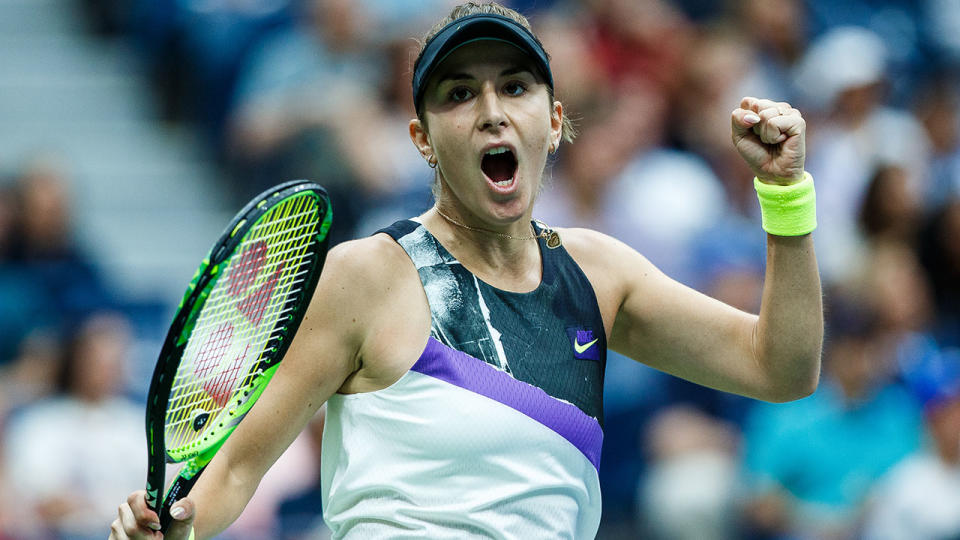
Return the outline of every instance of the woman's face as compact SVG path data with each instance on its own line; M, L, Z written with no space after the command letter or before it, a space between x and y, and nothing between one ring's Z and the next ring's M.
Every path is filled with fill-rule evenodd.
M422 154L436 157L441 180L441 204L454 206L465 219L477 220L492 226L502 226L516 221L528 213L539 189L549 147L560 141L562 110L559 102L551 102L547 86L534 75L535 68L522 51L506 43L484 41L463 46L448 57L431 77L424 99L424 122L411 120L410 135Z

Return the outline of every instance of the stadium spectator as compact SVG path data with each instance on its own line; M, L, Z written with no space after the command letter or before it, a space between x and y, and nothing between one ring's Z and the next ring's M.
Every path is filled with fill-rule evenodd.
M589 124L594 120L592 110L602 104L607 104L614 100L620 92L605 78L600 64L594 60L590 46L589 25L574 11L563 9L541 12L533 22L542 36L545 48L551 52L551 65L556 66L555 74L558 96L577 120Z
M916 243L916 237L923 222L923 203L917 191L911 188L909 172L897 165L888 165L877 168L868 184L858 216L861 233L872 243L896 243L906 247Z
M131 336L128 322L120 315L102 313L84 320L70 341L58 374L58 390L56 395L25 405L12 416L3 431L6 449L4 466L9 488L17 494L13 502L18 517L11 534L31 538L38 534L56 538L73 539L102 538L103 525L115 516L115 502L130 486L142 483L146 469L143 435L143 408L121 396L124 367L127 363Z
M935 332L938 340L945 346L960 347L960 198L952 198L934 215L922 234L919 248L921 261L931 284L936 307Z
M770 95L775 95L786 100L796 99L795 92L790 81L790 70L801 58L807 47L807 8L803 0L747 0L742 2L731 3L732 11L731 19L736 26L739 34L752 42L756 51L760 79L772 86Z
M337 210L338 225L333 232L332 243L353 237L364 214L378 204L387 205L398 202L392 196L410 195L414 179L423 180L412 171L419 158L407 141L396 140L406 132L399 120L410 117L409 66L416 42L396 38L421 14L450 1L410 2L355 2L347 0L307 0L294 26L281 28L263 39L241 69L227 130L227 154L237 178L244 184L240 200L284 179L311 178L326 187ZM415 200L423 191L411 194Z
M622 176L627 166L634 157L655 146L664 130L666 103L662 96L651 88L638 85L634 92L609 95L609 101L602 107L596 105L582 127L576 144L564 149L563 157L552 171L552 187L543 191L536 210L537 217L548 223L566 223L576 226L591 227L616 233L634 233L627 221L635 210L623 199ZM635 245L629 237L624 237L627 243ZM639 129L638 122L643 124L646 129Z
M914 113L923 125L931 143L932 155L929 178L923 187L923 201L928 212L935 212L950 199L960 197L960 99L957 94L960 87L955 75L951 76L948 71L936 74L918 89L914 98Z
M661 540L725 540L738 538L737 450L739 433L735 426L729 425L693 408L680 405L667 408L659 412L651 422L646 439L650 466L639 488L637 497L643 533L640 537Z
M298 2L291 0L177 0L153 9L166 13L153 12L161 20L172 15L169 30L176 41L170 44L175 52L179 53L180 69L176 72L179 77L186 79L186 83L177 82L175 88L182 84L186 86L185 105L188 120L192 120L212 149L217 152L221 149L224 124L226 120L241 67L249 54L260 44L262 37L275 28L289 25L292 9Z
M841 305L834 302L824 361L825 374L817 392L808 398L785 405L756 404L748 417L744 445L744 466L747 477L749 499L745 519L748 529L759 538L798 538L843 539L853 536L869 493L876 481L905 456L917 448L920 434L920 412L912 396L892 379L892 367L877 361L881 354L876 325L862 307Z
M903 244L882 244L870 250L864 273L860 283L853 286L859 293L864 302L875 315L875 321L880 340L892 345L909 334L927 332L933 315L933 300L931 296L930 285L913 251Z
M877 34L861 27L838 27L831 30L812 43L798 68L797 84L809 106L820 113L822 120L810 137L811 159L807 168L818 177L818 217L822 239L818 245L818 256L825 281L830 282L845 279L860 265L865 247L856 225L856 217L873 171L882 166L897 165L909 173L909 188L918 194L926 176L930 153L929 142L920 123L906 111L888 106L885 102L885 86L889 52L886 45Z
M64 169L48 157L31 161L22 168L9 190L10 197L0 205L9 207L5 212L10 218L0 218L8 223L8 241L0 240L9 247L0 261L0 294L5 299L0 305L0 365L13 358L21 339L37 328L59 328L76 322L93 311L111 307L115 301L104 285L96 266L76 242L73 229L68 181Z
M885 72L892 98L898 103L903 103L903 99L913 88L912 79L925 70L930 62L924 55L924 49L929 49L930 34L922 22L923 2L914 0L847 0L840 6L831 0L804 0L808 14L807 21L813 37L832 33L835 29L851 26L865 28L879 37L886 46L888 62Z
M960 459L960 350L955 350L927 357L911 366L905 375L913 391L924 406L925 427L929 438L928 444L896 465L878 486L866 517L863 536L864 540L938 540L960 537Z
M666 92L675 91L680 83L679 72L675 68L683 58L693 29L683 12L676 8L671 1L659 0L586 0L582 4L586 11L581 15L586 22L587 42L591 55L603 74L604 81L615 86L632 83L639 80L653 84Z
M725 192L726 203L735 211L748 216L755 216L757 210L750 172L729 145L729 120L725 104L743 95L765 95L769 92L777 92L775 86L764 80L757 68L759 64L756 51L745 37L728 29L721 28L702 32L693 42L680 70L682 84L676 89L671 107L671 136L676 145L696 154L708 163L713 175L720 180Z
M924 0L917 3L922 14L918 21L923 31L921 35L926 39L933 51L934 58L944 67L955 67L960 66L960 14L955 3L951 0Z
M47 396L56 390L56 377L62 354L59 336L51 330L37 329L20 341L18 353L10 363L0 368L0 427L2 427L9 412L19 407Z
M5 427L11 412L48 396L56 390L56 381L62 353L58 336L49 331L37 330L23 339L17 356L7 365L0 367L0 540L13 539L7 535L15 531L24 535L25 530L21 523L22 519L18 512L16 491L6 468L7 460L5 456Z

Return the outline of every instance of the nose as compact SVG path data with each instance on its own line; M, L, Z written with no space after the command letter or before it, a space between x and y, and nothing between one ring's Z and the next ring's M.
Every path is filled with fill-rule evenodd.
M503 129L509 125L508 119L503 107L500 97L493 84L488 83L483 86L481 93L477 101L480 113L478 117L478 126L481 131L490 131Z

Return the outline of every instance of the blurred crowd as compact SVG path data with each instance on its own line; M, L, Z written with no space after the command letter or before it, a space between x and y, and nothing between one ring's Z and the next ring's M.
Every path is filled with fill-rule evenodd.
M599 538L706 539L960 539L960 4L950 0L519 0L505 3L527 14L551 55L558 97L576 121L580 136L552 159L534 216L554 226L584 226L607 232L636 248L672 277L744 310L758 310L763 279L765 243L750 173L730 143L730 113L745 95L788 101L801 109L808 123L808 169L817 181L819 227L815 235L825 292L827 330L821 382L815 395L789 404L766 404L694 386L611 353L605 388L606 438L601 468L605 512ZM135 48L163 121L191 127L230 178L236 205L268 186L292 178L312 178L330 189L336 210L335 241L357 237L429 208L431 174L408 139L406 125L413 116L409 80L420 36L456 2L448 0L81 0L91 34ZM133 370L139 336L165 332L165 321L112 294L96 264L72 239L68 167L42 156L0 165L0 221L0 540L104 538L118 502L144 482L143 390L149 370ZM316 478L320 417L262 485L259 501L225 538L311 538L323 535Z

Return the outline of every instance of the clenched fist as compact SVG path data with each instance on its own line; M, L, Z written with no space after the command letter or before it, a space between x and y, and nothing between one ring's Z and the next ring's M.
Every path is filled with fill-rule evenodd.
M799 111L786 102L775 102L770 100L744 97L739 107L732 112L732 139L738 151L759 180L766 183L787 185L803 180L804 171L805 147L805 122Z

